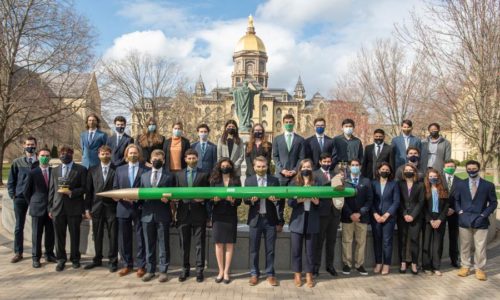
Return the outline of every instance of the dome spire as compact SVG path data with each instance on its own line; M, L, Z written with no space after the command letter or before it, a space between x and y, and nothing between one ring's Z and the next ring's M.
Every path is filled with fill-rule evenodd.
M247 34L255 34L255 30L253 16L250 14L248 18L248 21Z

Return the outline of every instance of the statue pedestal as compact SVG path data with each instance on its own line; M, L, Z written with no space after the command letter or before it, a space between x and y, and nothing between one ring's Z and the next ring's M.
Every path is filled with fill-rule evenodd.
M248 142L250 138L250 133L248 132L239 132L239 136L241 140L244 144Z

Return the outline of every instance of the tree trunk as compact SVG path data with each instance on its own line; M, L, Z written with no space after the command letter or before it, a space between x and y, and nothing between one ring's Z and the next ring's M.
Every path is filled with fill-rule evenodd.
M3 142L0 142L0 186L2 186L4 185L3 180L4 180L3 175L3 164L4 154L6 147L4 147Z

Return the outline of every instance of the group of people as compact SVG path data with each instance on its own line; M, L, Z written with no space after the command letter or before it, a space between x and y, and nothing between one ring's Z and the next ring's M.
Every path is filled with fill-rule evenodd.
M397 225L398 250L401 274L409 271L415 275L421 270L426 273L440 275L445 230L448 223L451 264L459 269L458 276L467 276L474 266L476 278L485 280L486 249L488 218L498 205L494 185L479 176L480 164L472 160L466 163L467 179L462 180L454 175L457 166L451 158L451 145L440 133L440 126L435 123L429 125L429 136L423 141L412 135L412 121L403 121L400 134L387 145L384 130L374 130L373 143L363 148L361 140L354 135L355 122L349 118L342 122L342 134L332 138L325 134L326 122L322 117L314 120L315 134L306 139L294 132L295 119L293 115L283 116L284 133L277 136L270 142L262 123L253 125L246 144L240 139L237 123L233 120L226 121L222 136L216 144L209 141L210 128L204 123L197 127L198 141L192 143L184 137L182 122L173 123L171 138L159 135L156 121L151 117L144 132L134 139L125 133L126 119L120 116L114 119L114 134L109 137L99 129L99 117L90 114L87 118L87 130L81 134L82 164L73 161L74 148L62 146L59 151L60 165L50 168L50 150L43 148L38 150L36 138L28 136L24 143L24 155L13 161L8 179L8 192L14 203L16 220L13 264L23 259L23 229L28 208L33 221L32 252L33 268L41 268L42 240L44 235L46 261L56 263L56 271L63 271L67 260L66 245L66 230L70 236L70 260L73 268L80 268L80 225L83 218L91 219L95 249L94 260L83 268L91 269L102 265L104 232L108 234L108 269L122 276L129 275L137 267L136 275L144 281L150 281L158 275L159 282L166 282L170 259L170 227L176 227L179 235L182 270L178 278L182 283L191 275L190 252L194 247L196 282L204 281L207 228L211 227L218 267L216 282L230 283L230 267L237 239L238 205L248 205L250 272L249 284L255 286L264 272L269 285L277 286L274 264L277 233L283 230L285 202L292 210L289 225L294 282L297 287L302 286L304 270L306 286L312 287L321 267L323 248L325 253L325 270L333 276L337 276L334 260L337 231L341 223L343 274L350 274L353 268L362 275L369 274L364 265L368 223L372 229L375 260L374 273L389 274L392 261L394 231ZM247 164L244 185L260 187L293 185L302 187L330 185L332 180L341 181L344 186L356 189L356 196L340 199L296 198L286 199L253 197L246 199L225 198L177 200L165 196L161 199L134 201L101 197L97 193L117 189L146 187L218 187L241 186L241 171L244 160ZM259 269L259 252L262 236L265 248L265 271ZM271 161L275 163L275 173L271 175ZM119 270L118 252L123 264ZM470 262L474 246L474 265ZM137 255L132 254L135 242Z

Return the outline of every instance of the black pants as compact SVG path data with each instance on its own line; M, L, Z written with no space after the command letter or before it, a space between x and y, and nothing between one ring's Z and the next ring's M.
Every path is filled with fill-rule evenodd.
M67 260L67 256L65 247L66 243L66 233L69 229L70 239L70 261L75 263L80 261L80 253L79 249L80 241L80 225L82 221L82 215L74 216L69 216L62 214L63 215L54 216L53 219L55 232L56 252L56 257L59 263L65 263Z
M442 222L438 229L433 229L429 222L426 222L425 227L424 234L423 257L423 270L440 270L441 259L443 250L443 242L445 231L446 226L445 222Z
M319 235L317 239L315 255L315 265L314 272L319 272L319 268L320 269L323 250L323 246L325 243L325 265L326 269L332 269L334 265L334 255L337 233L340 221L340 212L336 213L332 213L328 216L320 216L320 230Z
M206 237L206 224L196 225L188 223L189 224L180 224L178 227L179 231L181 254L182 259L183 263L183 273L189 273L190 267L190 255L191 241L193 240L195 245L196 261L196 269L197 273L203 272L205 265Z
M109 207L105 206L102 210L99 215L92 215L92 223L93 235L95 250L95 255L93 259L94 263L101 263L103 256L103 247L104 231L106 228L108 235L108 239L109 243L108 254L109 263L115 265L117 264L118 260L118 225L116 215L116 207L111 206Z
M404 220L403 216L398 216L397 222L398 230L398 249L399 259L400 263L406 262L406 258L408 239L410 240L410 246L411 262L418 265L418 260L420 249L419 237L422 226L422 219L420 218L415 219L414 221L409 223Z
M448 226L449 244L449 256L451 261L454 262L458 262L459 256L458 238L459 236L458 215L459 214L455 213L450 216L447 217Z
M23 253L24 229L26 217L29 205L24 198L16 198L13 203L14 207L15 218L14 241L14 253L22 255Z
M308 224L309 212L305 212L305 216L303 233L299 233L293 232L290 233L291 238L292 258L292 270L295 272L302 272L302 262L303 246L305 243L305 269L304 267L306 273L313 273L315 265L315 254L317 243L318 233L308 233L307 230Z
M43 216L32 216L32 257L34 261L39 261L42 255L42 237L44 234L45 242L44 241L45 248L45 256L54 256L54 227L52 221L47 214Z

